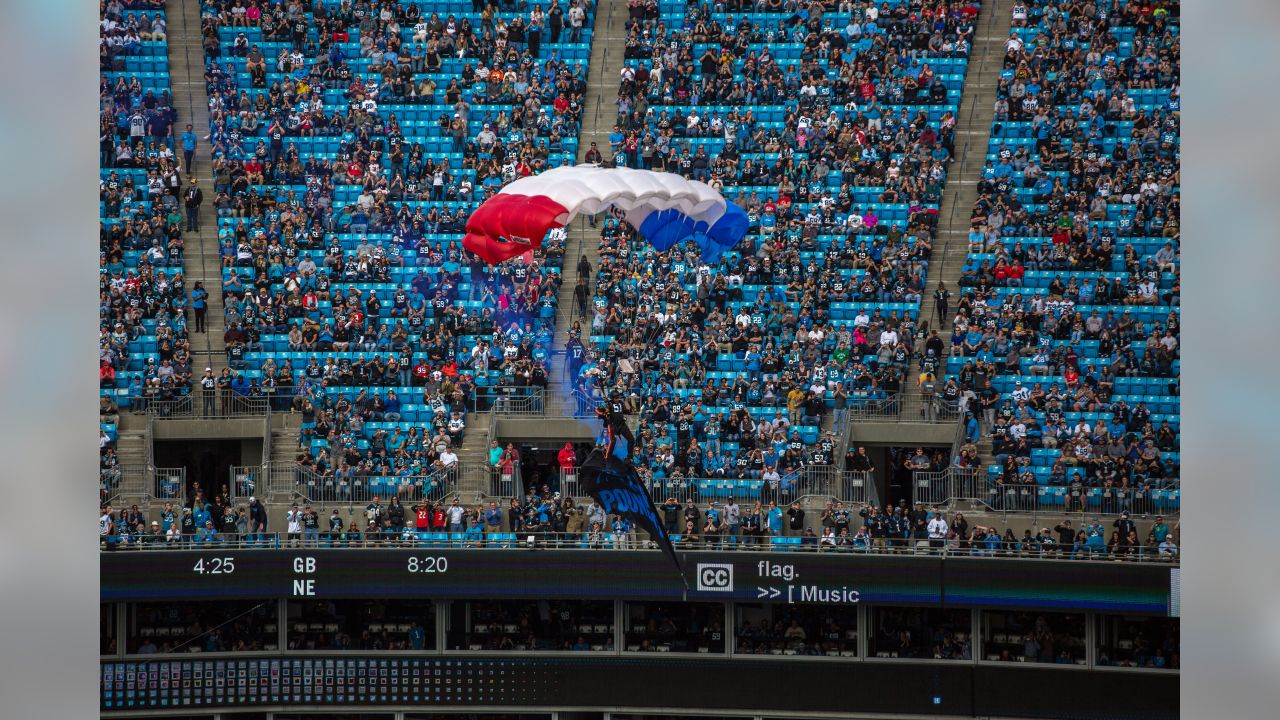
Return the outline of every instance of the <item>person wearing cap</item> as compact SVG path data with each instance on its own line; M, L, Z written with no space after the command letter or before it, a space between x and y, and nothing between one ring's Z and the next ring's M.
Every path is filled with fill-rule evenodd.
M248 512L249 530L248 535L246 539L250 542L265 542L268 523L268 517L264 506L257 501L256 497L249 497L249 508Z
M722 508L723 512L722 526L727 532L729 544L736 544L741 531L741 523L742 515L741 510L734 497L730 496Z
M165 540L165 532L163 531L159 522L154 520L150 522L149 528L144 534L140 533L142 544L151 545L156 545L163 544Z
M195 544L220 543L220 537L214 525L212 520L206 520L203 526L198 532L195 539Z
M216 386L217 380L213 373L212 367L206 366L200 381L202 408L202 417L209 417L217 414L216 406L217 390Z
M304 545L307 547L315 547L318 543L320 522L318 516L309 503L303 506L301 518Z
M1105 553L1107 548L1106 543L1106 539L1103 527L1099 519L1095 515L1083 530L1086 536L1086 548L1092 553Z
M1121 538L1128 538L1131 533L1136 533L1136 523L1130 518L1130 514L1127 510L1122 512L1120 517L1113 522L1113 526L1119 533Z
M297 547L302 533L303 523L303 514L297 502L292 502L290 509L286 512L287 534L287 542L289 547Z
M465 531L465 526L464 519L466 514L466 510L459 502L457 497L454 497L447 511L450 532L459 533Z
M1165 523L1164 516L1159 515L1155 517L1155 521L1151 529L1152 536L1156 544L1163 542L1170 534L1170 529Z
M924 422L930 423L937 421L936 392L937 377L931 370L926 368L917 379L917 384L920 390L922 406L921 411Z

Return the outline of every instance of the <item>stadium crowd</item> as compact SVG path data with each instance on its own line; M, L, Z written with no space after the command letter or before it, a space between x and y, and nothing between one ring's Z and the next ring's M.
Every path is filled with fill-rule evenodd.
M689 248L657 253L616 217L605 218L593 284L589 327L574 325L567 353L582 403L613 397L641 416L634 459L646 477L657 483L703 476L741 479L742 495L775 490L809 465L834 465L836 448L818 428L830 411L841 433L848 408L900 395L911 362L932 330L917 318L936 231L938 205L954 153L955 107L971 41L976 3L924 3L917 13L900 4L891 11L870 3L844 3L831 15L814 3L806 18L789 5L753 7L754 15L737 17L721 6L699 5L677 15L654 3L630 3L625 64L620 79L617 120L605 160L619 165L664 170L707 182L744 207L752 223L749 244L706 264Z
M970 442L990 435L995 462L989 472L999 486L1033 485L1074 486L1069 504L1086 501L1080 487L1111 491L1175 488L1179 475L1180 311L1178 2L1163 1L1103 7L1088 3L1017 2L997 91L990 146L972 217L967 259L953 316L938 319L951 327L947 373L959 386L962 405L971 411L967 431Z
M519 543L595 549L636 549L652 546L626 518L608 512L595 501L583 505L548 489L509 500L504 508L495 500L468 505L457 498L403 502L394 494L384 503L378 494L363 509L341 504L325 513L322 506L295 502L282 518L269 518L265 506L252 496L246 506L222 494L210 499L198 494L187 504L166 503L157 520L148 521L136 504L126 510L103 506L98 523L101 544L112 551L162 545L172 548L223 543L254 547L399 547L425 543L461 547L512 547ZM1126 511L1107 524L1098 517L1081 516L1079 528L1067 517L1051 527L1016 529L971 524L961 512L949 513L915 504L847 506L843 501L829 500L814 523L797 501L784 508L774 501L738 505L737 500L698 502L670 497L656 507L663 524L677 547L721 549L769 549L872 553L943 552L978 556L1177 561L1180 552L1172 527L1159 515L1142 539L1136 522Z
M994 484L1147 490L1176 483L1178 472L1177 3L1162 2L1072 13L1050 3L1019 4L1001 75L992 136L954 315L939 284L940 316L919 318L943 188L954 156L956 107L972 38L976 3L840 3L835 7L700 5L678 15L666 4L632 2L615 125L606 154L592 144L587 160L674 172L706 181L746 208L753 226L745 246L704 263L690 246L658 253L616 216L603 217L599 268L578 262L579 315L564 351L581 407L608 400L640 418L632 457L645 480L666 494L722 502L731 497L785 506L808 474L836 469L849 412L901 397L910 372L946 376L938 394L965 414L967 440L953 464L977 469L990 436ZM489 269L460 249L461 226L470 210L508 181L574 159L585 91L584 40L593 7L580 1L518 11L489 5L443 18L414 6L299 1L267 7L209 0L202 7L215 205L221 248L228 370L198 378L208 415L230 396L259 397L303 415L296 476L309 497L362 502L374 493L433 503L446 498L470 413L494 400L496 388L546 386L565 235L554 232L538 253ZM114 135L151 145L142 220L123 179L104 168L104 269L103 382L136 409L189 392L194 377L186 342L186 305L194 306L199 333L208 291L181 287L180 168L194 162L195 136L182 134L184 163L177 162L167 90L157 96L112 70L103 72L104 107L110 97ZM121 66L164 35L163 17L104 4L104 68ZM121 406L103 392L103 478L114 476L113 418ZM1114 514L1122 505L1095 507L1073 491L1069 509ZM198 203L184 214L188 230L198 229ZM501 451L490 462L500 470L517 462ZM104 135L104 162L120 143ZM134 352L154 339L156 354Z
M200 192L186 165L175 154L176 145L195 142L189 126L184 133L177 127L168 74L165 2L154 0L113 0L99 4L100 65L99 84L100 167L99 198L99 282L100 494L106 499L120 475L116 447L119 410L189 394L193 372L188 323L191 302L184 275L184 231L191 230L190 209L192 197Z
M411 481L430 495L430 475L447 465L446 449L456 450L468 412L493 402L496 388L544 385L560 284L564 233L555 233L538 251L496 267L486 266L461 248L463 226L474 207L512 180L574 160L583 107L592 2L571 0L518 11L504 4L476 3L473 11L441 15L419 5L360 2L296 2L261 8L236 2L204 2L202 18L212 132L213 192L224 265L222 290L230 377L243 377L247 392L304 413L302 456L306 477L340 495L358 479L381 490Z

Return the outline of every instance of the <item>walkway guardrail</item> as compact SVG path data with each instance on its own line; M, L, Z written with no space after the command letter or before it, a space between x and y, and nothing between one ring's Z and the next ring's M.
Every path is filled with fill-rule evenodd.
M897 422L901 415L903 396L899 394L894 396L876 399L850 399L845 410L847 420L854 422Z
M182 502L186 495L186 468L158 468L148 464L127 464L100 470L100 498L103 503L137 502L145 504L155 501L166 502Z
M494 386L475 389L471 403L473 412L493 412L503 415L519 415L540 416L545 412L546 398L545 388L538 386Z
M262 466L232 466L229 470L229 481L228 485L230 497L235 500L245 500L258 494Z
M839 492L835 493L836 499L840 500L851 506L866 504L881 506L878 493L873 474L869 471L853 471L847 470L841 473Z
M276 393L272 395L241 395L231 391L211 392L197 390L189 394L163 399L157 396L143 395L127 395L128 406L131 411L144 414L157 419L228 418L236 417L265 417L273 410L287 410L292 400L292 394Z
M558 473L559 487L555 488L564 496L576 498L585 497L585 491L582 487L582 485L578 467L561 467Z
M270 533L219 535L204 540L189 535L171 540L161 536L99 539L102 551L227 550L274 550L296 548L373 549L406 548L509 550L572 550L591 549L636 552L659 552L657 544L637 534L593 533L561 533L527 530L487 532L476 530L459 532L406 529L375 533L318 531L297 533ZM955 541L937 543L927 540L906 539L878 547L854 538L846 544L824 544L819 537L807 537L797 544L795 535L777 537L768 535L748 536L723 533L713 537L672 535L678 549L712 551L771 551L832 554L1097 561L1104 560L1171 564L1180 561L1177 547L1140 546L1113 552L1104 546L1094 547L1024 546L1020 543L996 543L993 547L971 547Z
M1140 516L1180 516L1180 487L1175 484L1162 488L1113 488L1027 485L1008 485L992 481L987 483L985 505L995 512L1041 514L1082 513L1087 515L1114 516L1126 512Z
M834 465L811 465L776 479L719 477L690 477L677 474L661 478L650 478L647 483L653 502L660 503L671 497L681 500L708 501L723 501L732 497L738 502L771 501L786 504L811 496L834 498L844 491L844 481L841 471Z
M458 486L459 468L457 464L428 473L402 476L396 475L352 475L333 473L317 473L307 467L291 463L272 463L269 469L269 493L274 498L290 498L297 501L316 504L353 506L368 504L375 495L381 498L397 497L404 503L443 500Z
M939 472L921 471L913 471L914 501L933 506L946 504L959 500L983 501L985 493L982 482L985 478L985 472L976 469L951 467Z
M1153 515L1176 516L1180 514L1180 483L1171 480L1158 487L1128 488L1049 485L1006 484L990 476L985 468L964 468L952 467L942 471L914 471L912 481L915 501L931 507L948 506L967 501L994 512L1017 513L1080 513L1112 516L1127 512L1137 515Z
M845 421L864 422L911 422L944 423L958 422L961 415L958 402L944 400L941 396L925 397L900 393L889 397L873 399L850 398L844 413Z
M654 503L661 503L671 496L681 500L695 499L699 501L726 500L731 497L745 502L754 500L788 502L806 497L832 498L848 502L878 504L878 498L871 472L841 471L834 466L809 466L772 484L760 479L749 479L677 476L648 480L650 495ZM586 498L578 467L559 467L554 476L558 484L550 488L565 497ZM493 496L507 498L514 497L503 484L495 485Z

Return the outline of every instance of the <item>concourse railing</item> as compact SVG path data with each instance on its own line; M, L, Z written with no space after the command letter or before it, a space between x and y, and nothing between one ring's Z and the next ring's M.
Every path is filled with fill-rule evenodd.
M533 528L485 532L478 528L463 531L435 530L421 531L408 527L375 533L318 530L290 533L207 534L203 536L166 537L163 533L145 536L108 537L100 539L100 549L105 552L158 552L184 550L227 550L348 549L355 551L374 549L541 550L581 550L659 552L658 545L639 532L554 532ZM835 542L812 536L783 536L732 534L726 531L709 536L671 534L676 548L686 550L736 552L759 551L830 554L1042 560L1106 561L1148 563L1178 563L1180 555L1176 545L1166 544L1109 549L1105 544L1074 544L1070 546L1021 541L981 543L903 538L874 540L857 534Z

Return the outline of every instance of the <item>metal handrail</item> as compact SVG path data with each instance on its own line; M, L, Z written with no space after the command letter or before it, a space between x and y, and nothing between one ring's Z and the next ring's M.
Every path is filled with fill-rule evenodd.
M472 410L476 412L499 412L504 415L531 415L540 416L545 412L546 402L545 388L538 386L494 386L485 388L477 388L473 393L471 400Z
M203 400L203 391L200 391L200 403L195 392L166 400L158 400L139 395L126 395L129 408L135 412L144 414L153 419L223 418L230 417L262 417L270 414L272 401L287 396L283 393L272 396L242 396L230 391L219 392L210 408L206 409Z
M257 494L259 485L263 474L262 470L263 466L232 466L229 470L229 496L234 500L244 500Z
M199 541L193 536L171 541L160 535L120 542L99 541L103 552L183 550L275 550L295 548L372 549L420 548L493 550L572 550L593 549L638 552L660 551L655 543L634 533L557 533L532 530L483 532L477 530L459 532L437 529L420 532L410 527L389 533L360 533L320 531L296 534L275 532L239 535L219 535L217 540ZM824 545L817 536L809 536L799 543L793 542L795 535L785 536L789 542L774 542L775 536L763 535L752 537L721 534L715 538L690 539L677 534L672 536L677 549L732 552L757 551L862 555L1045 560L1106 560L1174 564L1180 561L1177 547L1162 552L1158 547L1140 546L1125 552L1111 552L1108 548L1060 547L1024 549L1001 542L997 548L971 547L954 540L940 541L904 538L878 544L867 538L865 544Z
M403 501L432 501L441 500L453 493L458 484L457 480L463 468L460 463L422 475L404 476L365 475L338 477L331 475L321 475L293 463L268 462L267 469L267 495L273 497L291 497L307 503L346 505L352 506L370 502L374 496L387 497L397 496Z
M271 404L269 401L266 406L267 411L264 431L263 448L261 458L260 468L269 468L272 457L273 446L273 426L271 412Z
M149 509L152 502L181 502L185 500L186 492L186 468L157 468L151 463L118 465L114 468L100 470L100 479L108 492L103 501L110 504L137 504Z
M1106 488L1083 486L1078 497L1070 486L1005 484L989 476L985 468L964 468L952 466L940 471L914 471L912 480L915 500L931 507L953 507L958 503L967 502L993 512L1014 513L1045 513L1058 514L1074 512L1102 516L1117 516L1126 511L1135 514L1178 516L1180 512L1180 498L1168 495L1168 491L1180 491L1180 482L1176 480L1165 481L1161 486L1149 488Z

